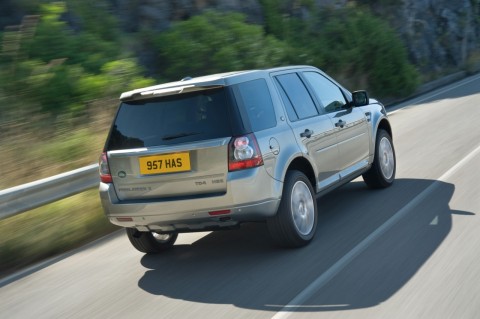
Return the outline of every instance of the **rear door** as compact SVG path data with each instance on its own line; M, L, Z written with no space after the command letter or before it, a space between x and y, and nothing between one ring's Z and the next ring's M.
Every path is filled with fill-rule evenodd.
M339 169L338 160L339 154L335 134L335 129L329 116L321 113L316 106L312 97L297 73L286 73L275 76L281 97L285 106L291 127L297 140L305 156L309 158L316 171L318 181L317 190L319 191L326 188L339 180Z
M368 121L364 111L360 108L353 107L349 106L342 91L337 85L321 74L317 72L310 71L302 73L310 85L318 100L334 124L337 137L338 148L340 155L339 160L340 178L346 177L368 165L369 147L369 138Z
M106 146L114 187L120 200L134 200L154 198L166 198L178 196L195 196L225 192L228 169L228 143L232 135L232 126L228 99L224 88L219 88L157 98L123 102L120 106Z

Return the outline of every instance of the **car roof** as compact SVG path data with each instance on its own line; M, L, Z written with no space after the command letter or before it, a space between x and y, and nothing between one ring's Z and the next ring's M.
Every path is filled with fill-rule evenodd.
M139 98L146 98L150 96L162 96L208 89L229 85L232 79L236 79L240 80L249 78L260 77L264 77L273 72L305 68L314 68L310 66L285 66L266 69L249 70L228 72L196 77L193 78L187 77L179 81L165 83L148 87L133 90L122 93L119 100L127 100Z

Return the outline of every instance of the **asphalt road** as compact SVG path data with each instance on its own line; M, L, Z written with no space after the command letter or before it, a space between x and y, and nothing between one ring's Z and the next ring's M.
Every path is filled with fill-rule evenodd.
M318 200L320 215L317 236L309 246L295 250L277 249L270 244L265 225L251 224L234 231L186 234L180 236L175 248L163 255L146 256L133 249L122 231L76 251L0 281L0 318L260 318L480 318L480 160L480 76L476 76L407 102L393 110L391 116L398 164L397 179L391 188L378 191L368 190L360 178Z

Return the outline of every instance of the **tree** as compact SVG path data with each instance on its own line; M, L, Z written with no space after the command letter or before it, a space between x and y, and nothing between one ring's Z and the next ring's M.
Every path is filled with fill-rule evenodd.
M385 97L404 96L412 93L418 83L418 74L414 67L409 63L404 45L387 23L359 8L336 10L328 20L322 20L318 33L319 41L316 50L318 54L323 56L325 63L325 68L329 71L337 74L354 85L366 85L375 94Z
M159 59L158 74L168 80L178 80L185 76L193 76L246 69L264 68L284 64L286 57L286 48L283 43L271 36L266 36L261 26L246 23L244 15L235 13L223 14L212 10L191 19L174 24L171 29L156 37L154 45L157 50Z
M62 17L76 14L69 11L65 3L61 2L40 5L41 16L34 19L25 19L22 25L2 34L3 42L11 45L3 45L0 73L0 98L6 98L14 102L4 103L10 109L27 108L56 116L62 114L70 114L85 110L87 101L115 96L123 91L153 83L152 79L142 77L143 72L134 59L122 57L118 49L118 43L109 40L113 33L97 34L94 28L75 32ZM25 21L32 21L27 26Z

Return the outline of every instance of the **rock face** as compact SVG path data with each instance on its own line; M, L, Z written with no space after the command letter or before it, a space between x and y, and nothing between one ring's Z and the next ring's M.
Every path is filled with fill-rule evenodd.
M405 43L411 60L423 74L435 75L460 69L476 58L480 70L480 0L315 0L276 0L284 14L303 19L310 18L313 9L326 7L334 9L339 9L354 4L368 6L379 16L388 21ZM124 31L135 32L144 29L160 31L166 30L174 21L184 20L205 10L212 9L227 12L240 12L245 14L249 22L262 25L265 21L262 3L274 3L275 0L104 0L110 3L114 14L118 16ZM0 0L0 28L19 24L23 16L29 14L27 5L20 5L14 0ZM74 20L75 16L65 16L72 28L78 27ZM149 52L142 52L144 56Z
M111 0L114 8L119 16L125 31L137 31L143 28L151 28L155 30L162 31L168 28L172 21L184 20L205 10L212 9L225 12L240 12L246 14L250 23L263 24L263 14L261 4L256 0Z
M467 62L469 55L479 50L480 36L480 2L468 0L458 0L454 1L444 0L403 0L402 9L398 11L397 29L400 35L405 41L409 51L412 62L422 69L440 72L444 69L463 67Z
M472 54L480 52L480 0L387 0L383 1L359 0L355 1L341 0L316 0L310 3L317 7L343 8L353 2L369 5L373 11L382 17L386 17L402 39L406 43L411 61L424 73L435 74L462 68ZM261 24L265 21L260 0L110 0L121 21L125 31L136 31L146 27L161 31L167 29L173 21L183 20L208 9L213 9L229 12L233 11L245 13L249 22ZM284 8L289 8L297 12L296 17L308 18L310 9L306 6L302 6L302 1L296 0L290 0L282 3ZM291 12L286 14L295 14Z

